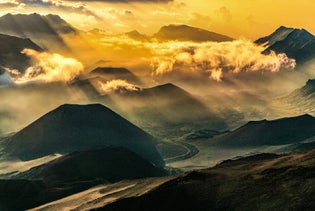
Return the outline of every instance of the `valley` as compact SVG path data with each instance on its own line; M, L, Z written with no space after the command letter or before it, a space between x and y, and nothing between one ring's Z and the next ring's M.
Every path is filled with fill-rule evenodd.
M250 39L237 36L240 29L232 27L229 34L225 27L217 31L215 18L208 18L198 13L189 13L190 21L168 22L178 16L177 10L184 10L192 5L173 1L89 1L73 5L73 1L12 1L4 5L9 8L19 5L19 10L2 13L3 2L0 2L0 211L45 210L189 210L314 210L315 176L315 77L314 60L315 56L313 28L301 28L263 24L269 30L261 30L260 36ZM233 20L225 6L214 12L223 20ZM148 20L134 24L134 20L149 11ZM77 12L83 13L79 22L73 20ZM92 22L99 22L98 28L92 28ZM245 19L251 24L255 23L250 16ZM198 20L205 18L210 25ZM121 6L130 8L118 11ZM132 12L140 10L137 16ZM160 15L166 19L157 20ZM143 33L145 28L151 33ZM163 7L171 9L161 11Z

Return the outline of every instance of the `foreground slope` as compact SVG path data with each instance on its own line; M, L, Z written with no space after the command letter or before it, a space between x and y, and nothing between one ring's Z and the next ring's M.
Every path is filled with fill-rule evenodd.
M140 181L138 180L99 187L50 203L34 209L35 210L65 210L70 207L77 210L140 210L174 210L278 210L313 210L315 207L314 199L315 189L315 150L310 150L302 153L285 155L265 154L261 154L236 160L227 160L213 168L195 171L174 178L156 179L150 179L150 181ZM149 184L144 191L141 184Z
M135 153L125 148L119 147L103 147L101 148L74 152L56 159L48 163L33 168L28 171L21 173L14 177L15 178L33 180L42 180L48 183L50 183L84 181L96 179L102 179L112 183L124 179L129 179L167 175L162 169L156 167Z
M8 138L6 148L6 152L23 160L29 160L55 153L67 153L106 145L121 146L128 148L158 166L165 165L155 146L156 142L153 137L146 133L111 110L100 104L82 105L73 105L65 104L46 114L25 128Z
M68 154L48 163L31 169L27 171L14 176L9 180L0 180L0 187L3 192L0 193L0 210L23 210L61 198L82 191L99 184L106 184L119 181L125 179L129 179L164 176L167 173L162 169L156 167L128 149L120 147L103 147L101 148L76 152Z

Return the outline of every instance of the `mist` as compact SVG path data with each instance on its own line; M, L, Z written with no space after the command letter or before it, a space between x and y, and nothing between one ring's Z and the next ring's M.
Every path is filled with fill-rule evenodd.
M160 42L154 39L144 40L136 40L124 35L119 35L84 33L75 37L71 35L63 37L68 46L71 46L72 54L67 53L42 52L26 49L22 52L31 58L32 64L24 73L8 72L2 75L2 83L9 87L0 90L5 100L0 103L2 117L0 123L1 130L5 133L17 131L47 112L64 103L80 103L78 104L101 102L133 121L141 124L141 115L134 113L141 108L152 106L136 100L127 99L123 96L118 98L113 97L113 93L119 93L138 92L144 89L165 83L173 83L183 88L192 94L211 111L213 117L222 119L227 122L230 128L235 128L249 120L270 119L285 116L291 116L297 114L295 110L283 108L275 99L288 94L303 85L308 78L305 72L296 69L296 61L283 54L277 54L272 52L268 55L261 54L264 48L246 40L237 40L229 42L206 42L202 43L174 41ZM100 60L103 65L114 67L126 67L144 82L141 87L131 81L120 79L109 81L90 76L89 72L98 66ZM71 83L82 79L89 81L100 96L112 96L107 100L91 96L81 85L73 86ZM161 98L153 105L159 108L163 107L164 103ZM84 55L90 55L81 60L84 56L77 53L84 49ZM179 118L169 113L169 119ZM74 42L83 38L80 42ZM128 108L131 104L133 109Z
M1 114L0 123L0 131L4 134L15 132L25 127L29 124L48 112L65 103L88 103L87 98L84 93L70 87L66 84L62 83L58 83L54 82L56 83L40 84L37 83L33 84L16 85L0 89L0 93L2 97L0 104L0 116Z

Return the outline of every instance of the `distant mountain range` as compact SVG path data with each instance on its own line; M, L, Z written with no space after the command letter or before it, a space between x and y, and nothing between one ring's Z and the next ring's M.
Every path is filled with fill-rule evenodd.
M267 54L271 51L275 51L277 53L285 53L288 57L296 59L299 65L315 57L315 37L310 33L304 29L287 28L287 27L282 26L271 34L265 37L259 39L254 42L258 44L263 44L267 47L263 53Z
M126 32L125 35L133 39L138 40L143 40L141 41L146 40L148 41L150 38L149 36L142 34L136 30L132 30L134 31Z
M168 40L190 41L201 42L212 41L216 42L231 41L233 40L233 38L213 32L208 31L203 29L193 27L186 25L178 25L172 24L167 26L163 26L153 37L163 41Z
M267 146L273 146L289 144L293 144L301 142L311 137L315 136L315 117L308 115L304 115L300 116L280 119L269 121L265 120L261 121L253 121L249 122L243 126L231 132L223 134L222 136L218 136L211 140L211 144L218 146L225 147L234 147L239 148Z
M227 128L225 122L212 112L209 109L206 105L193 95L181 88L173 84L169 83L154 87L117 95L105 96L99 99L105 104L117 111L130 120L143 128L145 128L154 133L158 131L162 133L172 130L180 132L179 128L186 127L186 128L193 127L207 126L215 129L222 130Z
M49 49L57 52L61 50L65 51L69 51L68 47L64 41L62 37L63 35L76 34L77 30L65 21L58 16L50 14L45 16L34 13L35 14L7 14L1 17L0 18L0 33L19 37L24 38L29 38L45 50Z
M127 82L139 85L142 84L139 78L136 76L129 70L125 68L119 67L97 67L88 74L93 77L95 77L96 76L101 78L104 82L114 80L120 79L121 80L126 80Z
M0 35L0 66L6 68L14 69L23 72L27 67L31 66L30 58L24 54L21 53L22 50L26 48L33 49L38 51L42 51L42 49L37 45L29 39L26 38L24 39L18 37L1 34Z
M48 113L29 125L6 140L6 152L12 156L15 156L23 160L30 160L55 153L59 153L63 154L75 151L88 149L108 145L126 147L157 166L163 166L164 162L155 147L157 141L151 136L109 109L99 104L92 105L63 105Z

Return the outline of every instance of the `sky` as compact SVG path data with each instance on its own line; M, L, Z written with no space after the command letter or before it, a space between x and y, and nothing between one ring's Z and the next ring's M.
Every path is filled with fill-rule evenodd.
M74 26L85 31L97 28L110 32L115 33L137 30L142 33L150 35L156 33L161 26L173 23L178 24L187 24L230 36L234 38L247 38L253 40L265 35L269 34L281 25L298 28L304 28L315 34L315 26L312 22L315 18L315 14L313 10L315 7L315 2L308 0L291 1L283 0L174 0L99 0L79 1L57 0L0 0L0 16L9 13L37 13L44 14L53 13L59 15Z

